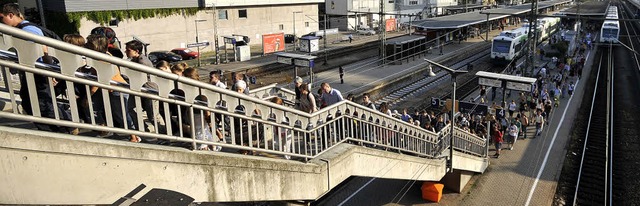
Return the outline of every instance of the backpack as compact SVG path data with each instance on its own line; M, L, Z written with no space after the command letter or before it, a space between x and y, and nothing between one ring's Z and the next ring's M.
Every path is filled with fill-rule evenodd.
M62 40L56 33L48 29L42 27L36 24L29 22L24 22L26 23L22 23L16 26L17 28L21 29L27 26L33 26L39 28L42 32L44 36L54 39L58 40Z

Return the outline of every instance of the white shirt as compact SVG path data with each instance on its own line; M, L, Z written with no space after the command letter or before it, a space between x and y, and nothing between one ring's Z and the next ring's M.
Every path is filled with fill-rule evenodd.
M536 123L538 123L542 124L544 120L544 119L542 115L538 115L537 117L536 115Z
M517 126L513 125L509 127L509 135L512 136L517 136L518 134L518 130Z
M215 84L215 86L220 88L225 89L227 88L225 84L223 82L219 81Z
M515 111L517 106L515 102L511 102L509 105L509 110L511 111Z

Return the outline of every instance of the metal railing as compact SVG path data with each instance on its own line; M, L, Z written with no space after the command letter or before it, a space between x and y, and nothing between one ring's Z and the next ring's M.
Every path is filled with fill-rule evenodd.
M249 96L184 77L49 38L39 36L0 24L0 69L3 79L1 95L9 96L3 99L11 108L0 112L0 118L34 122L39 129L63 130L73 128L130 135L185 143L193 149L222 147L228 150L252 151L312 159L340 143L349 142L364 144L429 158L439 158L449 142L439 138L448 136L445 132L438 134L430 132L387 115L348 101L338 103L311 114L299 111L286 105L291 105L296 96L292 91L271 85L254 90ZM486 157L486 141L476 136L456 129L454 148L469 154ZM37 62L43 54L43 45L47 45L48 55L60 60L55 66ZM119 72L128 77L128 83L114 82L111 78ZM289 104L279 105L263 100L263 98L280 97ZM87 68L95 68L95 73L86 73ZM20 83L13 80L16 75L21 79ZM64 85L67 89L59 89L60 85Z

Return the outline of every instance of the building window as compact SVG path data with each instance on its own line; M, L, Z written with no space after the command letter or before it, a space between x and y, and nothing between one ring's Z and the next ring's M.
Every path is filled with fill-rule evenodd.
M240 18L247 18L247 10L245 9L241 9L243 10L238 10L239 19Z
M394 0L389 0L388 3L394 3Z
M280 24L279 27L280 30L284 30L284 25L282 24Z
M305 27L309 27L309 22L305 22Z
M409 1L409 5L417 5L418 3L418 1Z
M223 20L227 20L228 18L227 14L227 10L219 10L218 13L219 19Z

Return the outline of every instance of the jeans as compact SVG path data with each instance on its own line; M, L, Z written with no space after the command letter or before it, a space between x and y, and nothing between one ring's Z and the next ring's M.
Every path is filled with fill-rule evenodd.
M41 117L51 118L55 118L55 109L59 110L58 111L60 121L61 120L71 120L70 114L66 111L61 108L59 104L57 108L54 107L52 100L51 94L47 91L37 91L38 105L40 112ZM54 132L67 133L71 131L70 128L54 125L33 122L38 130ZM33 112L29 94L20 94L21 100L22 100L21 105L24 111L28 115L33 115Z
M148 98L140 97L141 105L142 108L136 108L135 97L134 97L127 99L129 100L125 102L127 105L127 110L131 117L134 123L136 123L141 120L137 120L137 111L140 111L140 109L144 110L147 116L146 120L152 123L154 122L154 109L153 100Z
M127 105L129 97L129 94L117 92L118 91L114 91L109 93L110 98L110 103L114 125L116 127L124 128L125 123L128 129L135 130L136 128L132 120L130 113L126 112L127 110ZM120 98L122 96L124 104L121 103ZM125 111L125 116L123 116L123 111Z

